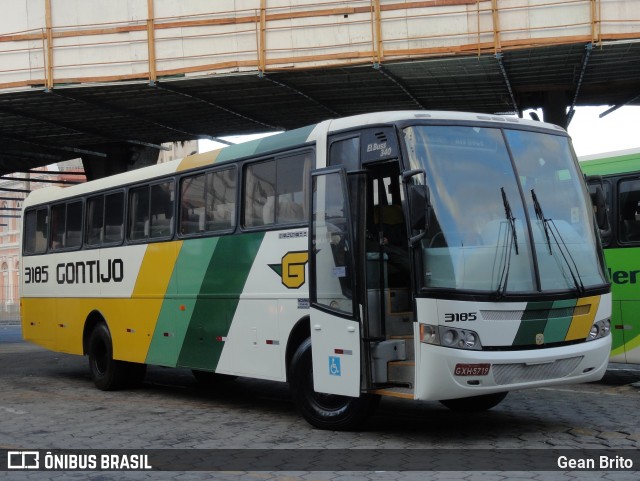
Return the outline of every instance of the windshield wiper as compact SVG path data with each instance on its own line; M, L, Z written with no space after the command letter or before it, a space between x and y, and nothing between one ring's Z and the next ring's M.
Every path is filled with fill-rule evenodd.
M549 232L554 239L562 258L567 266L574 284L579 294L584 294L585 290L576 264L563 238L553 220L545 218L544 214L534 189L532 189L531 192L534 205L534 210L538 219L542 222L549 250L549 254L553 255L549 234ZM550 228L551 225L553 229Z
M505 217L509 223L509 227L511 231L510 242L509 242L505 251L505 258L501 275L496 291L496 295L498 299L502 298L505 294L508 282L508 277L510 268L512 248L515 246L516 255L519 255L515 223L515 217L514 217L503 186L500 188L505 212Z
M552 251L549 233L548 220L549 219L545 219L544 214L541 207L534 189L531 189L531 193L534 206L534 209L537 219L541 221L543 225L545 235L550 255L552 255Z
M515 225L515 217L514 217L508 200L505 192L504 187L501 187L501 192L505 211L505 215L510 224L516 255L519 254L518 250L517 235Z

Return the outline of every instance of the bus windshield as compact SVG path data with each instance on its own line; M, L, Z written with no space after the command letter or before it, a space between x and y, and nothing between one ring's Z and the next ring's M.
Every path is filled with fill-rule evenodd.
M545 291L573 290L582 293L586 288L606 285L602 262L597 253L597 240L586 190L572 156L568 137L533 131L467 126L408 126L404 131L411 169L424 169L430 195L428 228L420 243L421 260L423 264L421 289L438 288L486 292L497 296Z

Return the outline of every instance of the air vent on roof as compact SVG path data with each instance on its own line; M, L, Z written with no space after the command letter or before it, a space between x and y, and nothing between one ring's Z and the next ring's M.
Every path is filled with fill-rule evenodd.
M375 133L375 136L379 142L386 142L387 140L386 134L383 132L379 132Z

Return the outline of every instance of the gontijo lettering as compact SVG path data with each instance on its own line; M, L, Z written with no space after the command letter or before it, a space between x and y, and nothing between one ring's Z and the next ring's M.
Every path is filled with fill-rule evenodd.
M105 263L99 260L81 261L65 263L61 263L56 266L56 279L58 284L74 284L97 283L122 282L124 275L124 264L122 259L108 259Z
M124 278L124 263L122 259L117 258L115 259L109 259L105 261L95 260L70 262L57 264L55 270L56 280L58 284L86 284L99 283L122 282ZM47 283L49 280L49 266L45 266L25 267L24 275L25 277L24 284L32 284Z

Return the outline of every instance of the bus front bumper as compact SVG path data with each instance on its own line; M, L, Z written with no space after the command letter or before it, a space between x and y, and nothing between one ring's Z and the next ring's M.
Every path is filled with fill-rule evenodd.
M500 392L562 384L570 384L599 381L606 372L611 346L611 335L604 338L574 345L521 351L479 351L455 349L420 343L416 363L416 376L415 399L426 400L442 400L460 398Z

